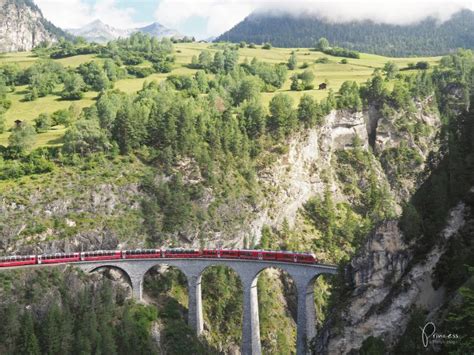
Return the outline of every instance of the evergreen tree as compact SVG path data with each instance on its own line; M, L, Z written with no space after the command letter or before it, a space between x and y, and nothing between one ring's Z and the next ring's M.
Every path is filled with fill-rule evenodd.
M32 317L31 312L25 311L21 318L21 335L19 339L18 350L19 354L32 355L40 355L40 349L38 341L35 332L34 326L34 322Z
M319 106L316 100L310 95L305 94L301 97L300 102L298 108L298 118L300 122L303 122L306 127L312 127L315 125L320 123L322 114Z
M269 128L273 131L279 136L289 135L293 129L296 125L296 117L295 112L293 108L293 101L289 95L285 94L277 94L271 99L269 107L270 113L269 124Z
M291 70L295 70L297 66L297 57L295 52L293 51L290 56L288 62L288 69Z

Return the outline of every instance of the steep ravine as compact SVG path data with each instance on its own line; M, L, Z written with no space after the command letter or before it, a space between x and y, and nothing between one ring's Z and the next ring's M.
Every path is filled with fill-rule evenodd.
M434 278L433 271L445 248L441 246L434 246L423 261L415 263L407 270L408 265L412 262L414 256L408 244L403 240L403 235L398 226L397 221L387 221L381 225L370 235L365 244L351 262L348 271L352 290L349 298L345 300L346 307L337 315L338 323L344 326L334 327L334 318L329 320L318 336L317 353L334 354L338 353L344 354L361 347L364 340L370 336L377 337L382 337L387 347L393 347L403 333L409 320L410 311L414 305L425 309L434 310L440 307L445 301L445 291L443 287L433 289ZM465 203L459 203L450 213L446 228L441 232L446 242L464 225L466 209Z

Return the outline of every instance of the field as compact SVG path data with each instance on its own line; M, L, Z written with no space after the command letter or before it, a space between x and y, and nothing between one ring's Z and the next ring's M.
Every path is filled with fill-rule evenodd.
M351 80L361 83L366 81L371 75L375 68L382 68L387 61L394 61L401 69L411 62L426 61L433 65L437 64L441 57L411 58L392 58L362 53L360 59L349 59L347 64L340 64L342 58L330 56L307 48L274 48L270 50L265 50L258 47L254 49L248 48L239 49L240 61L251 60L255 57L262 61L273 63L286 63L292 51L296 52L299 66L306 62L316 75L316 88L319 83L327 81L329 87L336 92L344 81ZM6 112L7 128L11 128L15 120L20 120L29 122L36 118L40 113L52 113L57 110L67 108L73 103L79 107L86 107L92 105L98 92L87 92L81 101L62 101L58 95L52 95L29 102L22 101L26 87L17 87L15 92L8 94L8 98L12 101L12 107ZM198 56L201 51L207 49L212 52L218 51L211 44L199 43L183 43L174 45L176 60L172 74L192 74L196 71L187 67L193 55ZM130 78L121 80L115 83L116 88L128 93L136 92L141 89L145 81L164 80L169 74L154 74L146 78ZM17 63L24 69L39 59L28 52L5 54L0 57L0 65L6 63ZM315 96L319 100L327 95L327 90L290 91L290 76L294 73L290 71L286 82L283 87L276 92L285 92L292 96L296 105L303 94L308 93ZM62 136L65 131L62 127L54 127L54 129L38 135L37 146L59 144ZM80 55L78 56L57 60L63 65L69 67L76 67L81 64L93 60L102 60L91 55ZM262 99L266 105L276 93L262 93ZM0 134L0 145L7 145L9 132ZM315 59L327 57L330 62L325 64L316 64ZM57 92L61 92L61 87L57 87ZM300 72L304 69L298 69L294 72Z

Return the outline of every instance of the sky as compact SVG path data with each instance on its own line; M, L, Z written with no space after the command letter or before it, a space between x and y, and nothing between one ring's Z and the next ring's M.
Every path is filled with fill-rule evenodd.
M170 28L176 29L183 34L194 36L199 39L204 39L221 34L238 23L254 11L266 12L285 11L297 16L304 14L321 16L335 22L369 19L379 22L401 24L414 23L428 16L432 16L444 22L454 13L464 8L474 10L474 0L245 0L241 1L235 0L35 0L45 16L56 25L63 28L78 28L96 19L118 28L131 28L143 26L156 21Z

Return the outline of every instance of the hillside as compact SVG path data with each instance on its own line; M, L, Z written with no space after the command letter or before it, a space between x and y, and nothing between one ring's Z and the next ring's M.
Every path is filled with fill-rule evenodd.
M419 326L435 317L439 332L463 334L461 354L474 342L468 325L473 316L462 311L472 306L471 270L474 251L472 243L473 131L474 54L466 49L445 57L391 58L361 53L360 58L340 58L304 48L265 48L223 44L173 43L136 33L131 38L115 40L107 46L65 43L31 53L9 54L0 58L0 117L5 118L0 146L0 255L147 247L217 247L312 251L322 262L338 264L343 271L336 278L318 278L314 290L319 338L313 340L313 346L319 353L418 353L420 345ZM127 282L117 269L87 277L73 269L25 271L0 274L0 314L2 318L0 352L17 353L73 353L86 348L88 353L203 354L235 354L242 338L242 286L236 273L225 267L211 267L202 276L205 333L198 340L185 323L188 295L182 272L173 268L155 268L146 275L144 291L148 306L135 304L128 296ZM262 273L257 282L262 349L267 354L295 352L295 288L290 276L273 268ZM451 344L442 344L442 352L452 351ZM314 89L326 81L328 89Z
M71 38L71 36L44 18L39 8L30 0L0 0L0 52L26 51L30 50L42 42L54 42L61 38Z
M299 67L307 63L310 69L314 71L317 83L327 81L329 90L338 91L344 80L353 80L359 83L365 82L376 68L380 69L389 61L393 61L401 68L406 68L409 63L420 61L427 61L433 66L439 61L440 57L415 58L391 58L366 54L362 53L360 59L350 59L346 65L339 62L344 58L331 56L305 48L299 48L296 53ZM81 109L92 104L98 93L93 91L86 91L81 100L60 100L59 94L61 86L50 94L33 101L24 101L25 90L29 87L25 84L17 86L15 91L7 93L7 98L13 104L5 114L6 124L6 130L0 134L0 145L7 145L9 130L13 125L15 120L20 119L31 123L41 113L52 114L58 110L67 108L73 104ZM162 81L171 75L189 75L195 73L196 69L189 68L193 56L198 56L203 51L209 51L213 56L220 48L210 44L194 43L179 43L174 45L176 58L171 73L150 73L147 77L140 78L130 75L120 78L114 83L114 87L128 93L136 92L142 88L144 82L153 80ZM254 57L269 64L285 63L293 50L282 48L275 48L268 50L258 48L239 48L239 62L251 61ZM291 80L289 74L282 87L272 92L262 92L262 100L266 105L276 93L287 93L295 100L295 104L304 93L310 94L319 100L327 96L328 90L313 89L304 91L290 91ZM18 65L24 70L43 60L32 53L17 53L0 56L0 65ZM89 55L80 55L54 60L54 62L70 68L76 68L80 65L93 60L100 64L104 60L95 54ZM64 130L60 127L53 127L38 136L36 146L51 145L64 135ZM314 62L322 58L326 58L328 62L322 63ZM302 73L303 69L298 68L290 73Z
M218 37L215 41L228 41L236 43L243 41L259 44L269 42L278 47L314 47L319 38L324 37L333 43L339 46L364 52L390 56L416 56L439 55L452 52L459 48L474 48L474 11L464 10L455 14L448 21L441 23L434 19L430 18L412 25L399 25L381 24L368 21L356 21L345 23L332 23L316 17L299 16L276 14L267 14L253 13L230 30Z

